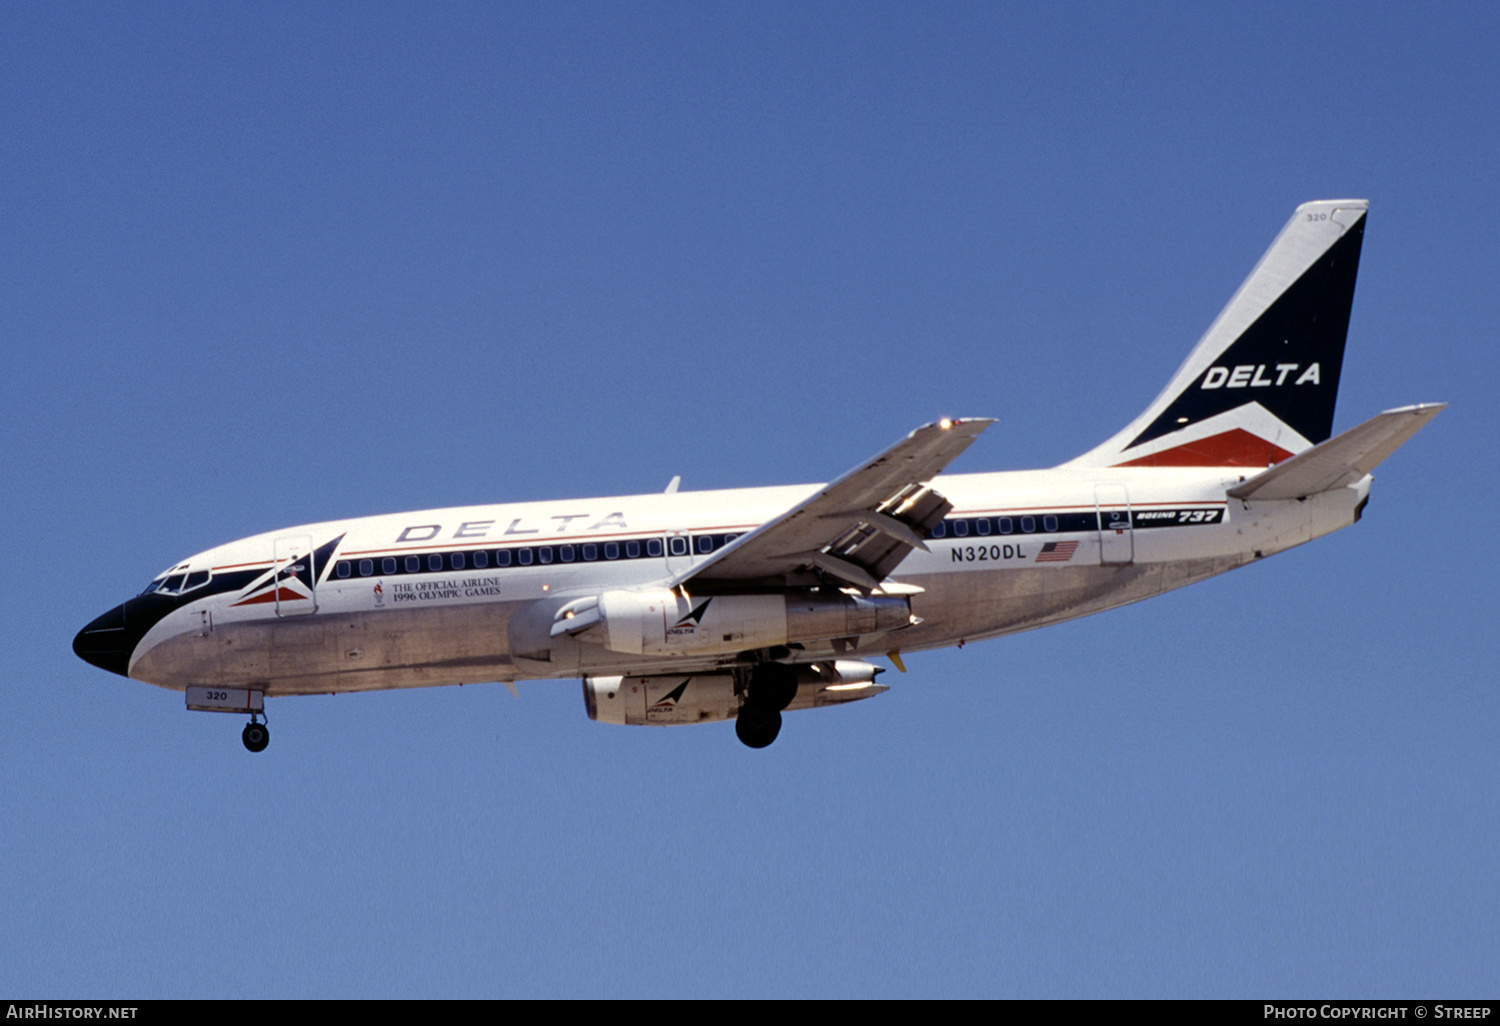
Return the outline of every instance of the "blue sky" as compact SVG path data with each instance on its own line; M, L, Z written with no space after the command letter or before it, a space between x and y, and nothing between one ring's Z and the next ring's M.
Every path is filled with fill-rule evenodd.
M1500 16L1491 4L973 5L809 4L11 5L0 12L0 390L5 410L0 465L14 556L0 595L0 738L0 990L14 995L233 996L1327 996L1494 996L1500 935L1500 715L1486 537L1458 530L1494 508ZM321 519L467 503L642 492L825 480L942 414L1000 418L954 470L1048 467L1102 441L1152 398L1300 201L1344 195L1372 201L1335 429L1411 401L1454 405L1381 468L1364 522L1317 544L1141 605L1027 635L912 657L890 693L847 709L794 714L771 749L744 750L728 725L653 731L590 723L575 681L470 687L273 701L269 751L246 754L235 718L184 712L180 696L102 673L72 656L72 633L176 559L232 538Z

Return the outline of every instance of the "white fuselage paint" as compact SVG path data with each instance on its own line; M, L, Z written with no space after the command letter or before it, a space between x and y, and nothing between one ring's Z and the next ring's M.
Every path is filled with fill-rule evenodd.
M664 555L652 558L564 562L393 576L379 574L381 559L511 545L556 546L668 537L676 533L743 534L817 491L809 486L679 493L433 510L287 528L220 546L185 561L190 571L271 568L274 559L343 536L333 561L374 560L374 575L339 578L319 565L316 604L302 597L243 605L247 591L213 594L172 611L143 637L129 664L130 677L179 691L193 685L254 688L275 696L606 674L706 673L733 661L733 656L628 656L586 641L557 637L546 654L512 651L511 620L518 613L549 624L551 611L580 596L653 585L707 557ZM1302 500L1247 502L1226 498L1226 491L1252 472L1217 468L1064 469L941 476L932 483L955 506L949 517L1011 517L1013 534L931 539L929 552L913 551L884 583L911 589L911 611L920 623L859 639L854 654L865 656L945 647L1056 623L1143 599L1217 574L1350 525L1367 493L1371 479ZM1117 498L1127 501L1138 526L1127 532L1023 533L1020 518L1092 512ZM852 651L829 642L808 644L798 659L832 658ZM1038 563L1043 545L1061 545Z

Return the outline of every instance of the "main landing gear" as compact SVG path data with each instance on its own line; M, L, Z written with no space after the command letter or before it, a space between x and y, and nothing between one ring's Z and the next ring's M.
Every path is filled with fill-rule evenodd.
M263 751L269 744L269 733L268 726L258 720L256 714L252 713L251 722L247 724L242 733L242 740L246 748L250 751L256 753Z
M763 748L775 741L781 726L781 713L795 698L797 690L797 676L795 668L782 663L768 662L755 666L743 703L736 719L735 730L740 742L751 748Z

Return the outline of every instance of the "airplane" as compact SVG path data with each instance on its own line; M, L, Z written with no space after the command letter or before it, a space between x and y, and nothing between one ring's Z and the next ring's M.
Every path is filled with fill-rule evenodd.
M128 600L86 625L73 640L77 656L107 671L184 693L187 709L249 714L241 739L252 753L268 746L265 698L488 682L581 677L588 717L617 725L670 725L734 720L738 739L756 749L776 740L785 711L838 705L882 694L880 655L905 673L904 656L1046 626L1131 603L1241 567L1358 522L1368 500L1372 470L1447 405L1422 404L1388 410L1334 437L1332 425L1368 204L1363 199L1303 203L1157 398L1116 435L1051 470L942 474L993 420L949 417L924 425L830 484L682 492L675 477L664 493L432 510L296 526L235 541L176 562Z

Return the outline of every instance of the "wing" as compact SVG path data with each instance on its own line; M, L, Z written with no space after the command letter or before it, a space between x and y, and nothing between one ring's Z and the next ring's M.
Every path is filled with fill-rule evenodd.
M779 587L820 583L827 578L870 592L915 548L927 549L923 536L949 512L953 505L926 485L971 444L993 419L945 420L920 427L886 451L855 468L793 508L748 533L711 558L669 582L672 587L690 582L699 587L722 583L738 587L760 585Z

